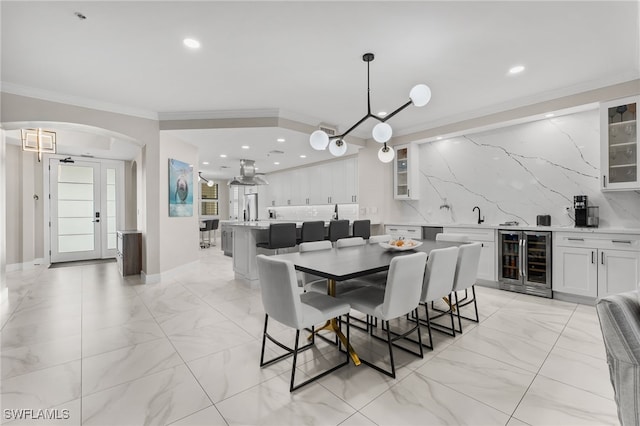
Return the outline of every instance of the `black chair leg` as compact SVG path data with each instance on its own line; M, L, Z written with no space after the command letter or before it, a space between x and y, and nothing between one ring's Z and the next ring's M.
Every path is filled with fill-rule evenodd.
M294 383L296 367L298 351L299 339L299 330L296 330L296 334L294 347L293 358L292 369L290 387L290 391L291 393L294 389Z

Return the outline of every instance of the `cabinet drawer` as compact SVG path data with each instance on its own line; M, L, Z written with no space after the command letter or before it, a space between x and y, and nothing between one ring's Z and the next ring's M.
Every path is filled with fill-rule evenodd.
M397 237L412 238L410 239L421 240L422 238L422 227L420 226L389 225L385 225L385 233L397 238Z
M581 247L603 249L625 250L640 251L640 235L618 234L591 234L586 235L582 233L557 232L555 235L555 245L565 247Z
M495 229L471 228L445 227L443 230L444 233L451 233L468 235L471 241L490 242L495 242Z

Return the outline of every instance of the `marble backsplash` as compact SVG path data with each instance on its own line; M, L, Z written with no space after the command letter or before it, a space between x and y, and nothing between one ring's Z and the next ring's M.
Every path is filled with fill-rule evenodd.
M573 211L566 212L565 207L573 205L573 196L583 194L589 196L589 204L599 206L600 228L640 228L640 191L600 192L600 152L599 111L595 109L582 112L419 145L420 200L396 202L389 213L393 219L408 222L449 223L473 224L477 222L477 212L472 211L474 206L479 206L487 224L498 224L507 221L517 221L522 225L536 225L536 215L547 214L551 216L551 224L555 226L573 226Z
M308 220L319 220L330 221L334 216L335 208L335 204L326 204L322 205L288 206L269 207L267 210L272 210L276 216L276 219L301 221ZM359 208L358 204L338 204L338 215L339 219L343 219L354 220L358 219Z

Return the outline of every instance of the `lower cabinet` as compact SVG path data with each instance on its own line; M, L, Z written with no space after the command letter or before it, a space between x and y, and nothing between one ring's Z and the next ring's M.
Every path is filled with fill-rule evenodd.
M640 236L621 236L601 234L590 236L584 236L566 233L556 233L555 237L556 241L553 253L553 291L589 297L598 298L636 289L637 284L640 280Z
M415 240L422 240L422 226L392 225L385 225L385 234L391 235L394 238L400 238L398 237L409 238Z
M445 227L443 230L444 233L452 233L468 235L471 242L478 242L482 244L482 248L479 262L477 278L480 279L490 281L497 281L496 272L496 242L495 244L496 235L494 229L480 228L471 228Z
M142 233L137 231L117 231L117 244L116 259L119 272L124 276L140 274L142 267Z
M233 228L229 226L224 226L224 224L221 228L221 248L225 256L232 256L233 250Z

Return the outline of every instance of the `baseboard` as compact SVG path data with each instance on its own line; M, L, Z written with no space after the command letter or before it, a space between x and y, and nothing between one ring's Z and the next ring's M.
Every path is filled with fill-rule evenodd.
M586 296L578 295L571 294L554 291L553 294L553 299L568 302L582 304L586 305L595 306L596 302L596 298Z

